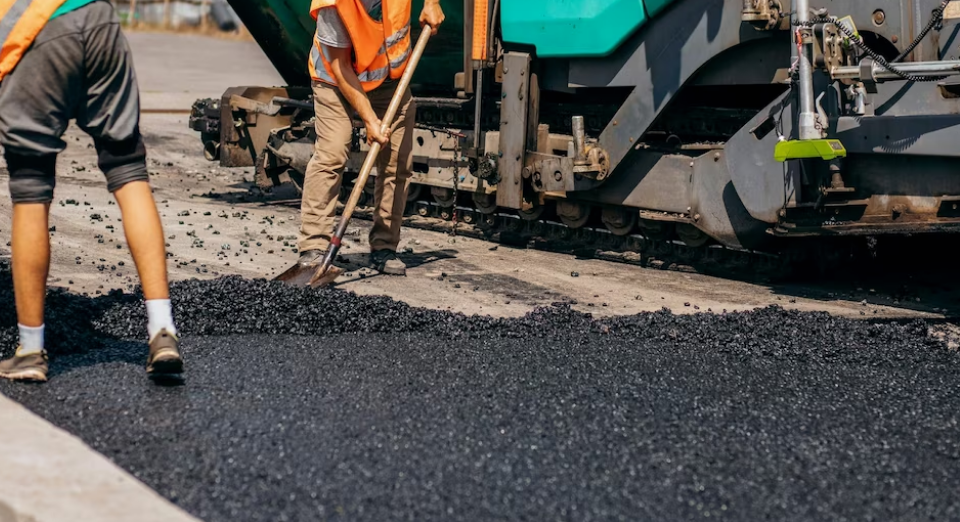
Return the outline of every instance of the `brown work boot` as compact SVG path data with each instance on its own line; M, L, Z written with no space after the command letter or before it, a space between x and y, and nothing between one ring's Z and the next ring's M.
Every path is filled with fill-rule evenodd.
M402 276L406 275L406 265L397 257L396 252L389 250L380 250L370 253L370 262L377 271L383 274Z
M284 282L294 286L308 286L312 278L321 264L327 252L326 250L308 250L302 252L296 264L295 264L276 277L276 280Z
M297 264L301 266L319 266L322 262L326 254L326 250L309 250L301 252Z
M183 372L183 362L178 349L179 341L176 335L169 333L166 329L162 329L149 343L149 354L147 366L147 374L178 374Z
M46 351L37 352L24 355L19 354L20 349L18 346L18 353L11 357L0 362L0 377L12 380L32 382L44 382L47 380L48 360Z

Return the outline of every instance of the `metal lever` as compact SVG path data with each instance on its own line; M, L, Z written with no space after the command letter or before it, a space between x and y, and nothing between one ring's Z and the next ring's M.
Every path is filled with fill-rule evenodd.
M574 154L574 162L578 165L587 164L584 122L583 116L572 116L572 122Z

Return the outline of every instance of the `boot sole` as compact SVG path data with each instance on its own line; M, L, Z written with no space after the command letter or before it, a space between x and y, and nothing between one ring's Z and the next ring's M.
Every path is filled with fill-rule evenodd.
M371 268L380 274L386 275L401 276L406 276L406 265L399 268L390 268L384 265L378 265L374 263L370 263L370 268Z
M25 371L13 373L0 373L0 378L3 378L14 381L29 382L46 382L47 378L45 373L39 370L25 370Z

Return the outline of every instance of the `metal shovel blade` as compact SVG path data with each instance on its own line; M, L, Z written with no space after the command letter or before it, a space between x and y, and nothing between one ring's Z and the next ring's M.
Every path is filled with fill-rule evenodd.
M318 281L310 284L320 265L303 265L296 263L274 279L293 286L306 287L311 286L315 288L326 286L333 282L338 277L342 274L342 270L334 266L330 266Z
M317 271L314 272L313 279L307 283L314 288L318 288L327 286L332 283L341 275L343 271L336 267L331 265L322 274Z
M317 266L303 265L299 263L296 263L274 279L294 286L308 286L309 282L316 270Z

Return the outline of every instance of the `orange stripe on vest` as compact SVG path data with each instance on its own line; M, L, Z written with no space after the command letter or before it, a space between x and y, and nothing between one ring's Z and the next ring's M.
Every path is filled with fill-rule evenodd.
M0 38L4 42L0 51L0 81L12 71L55 11L63 4L65 0L1 0L0 6Z

